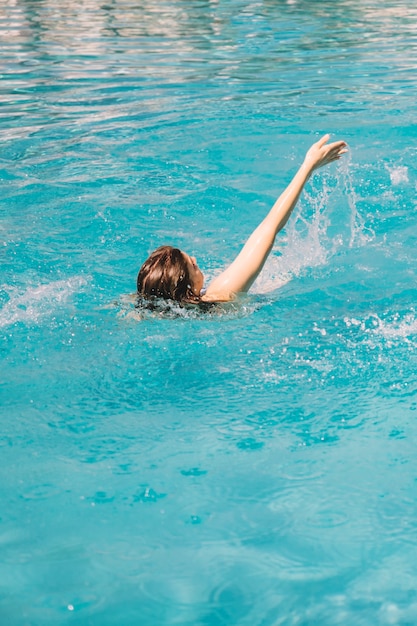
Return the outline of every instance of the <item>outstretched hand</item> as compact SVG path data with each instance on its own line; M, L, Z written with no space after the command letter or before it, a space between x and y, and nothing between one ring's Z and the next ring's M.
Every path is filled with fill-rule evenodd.
M314 170L340 158L347 150L347 144L343 141L328 143L330 135L326 134L308 150L303 163L287 187L278 198L267 215L253 232L238 255L229 267L212 281L202 299L209 302L229 301L233 299L237 293L247 292L260 272L274 244L276 235L285 225L298 200L307 181Z
M331 135L327 134L311 146L306 155L304 162L312 171L339 159L342 155L348 151L346 142L342 141L339 141L331 143L327 143Z

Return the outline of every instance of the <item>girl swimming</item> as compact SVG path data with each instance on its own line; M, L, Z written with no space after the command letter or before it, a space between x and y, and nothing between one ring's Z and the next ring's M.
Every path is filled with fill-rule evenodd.
M296 205L302 191L311 174L317 169L339 159L347 150L347 144L343 141L328 143L330 137L328 133L310 147L300 168L286 189L278 198L268 214L253 232L231 265L211 282L203 292L204 277L194 258L177 248L169 246L163 246L155 250L141 267L137 279L137 294L143 298L160 298L173 300L182 303L210 303L231 301L240 293L247 292L259 274L273 246L277 233L283 228Z

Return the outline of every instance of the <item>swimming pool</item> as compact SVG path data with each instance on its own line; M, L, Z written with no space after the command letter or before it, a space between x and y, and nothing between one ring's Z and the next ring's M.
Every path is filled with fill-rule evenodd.
M0 623L10 626L25 624L235 626L416 624L417 620L417 463L414 443L417 435L416 186L417 9L411 0L319 2L250 0L94 1L6 0L0 9L2 52L0 169L3 242L1 309L2 353ZM289 180L312 141L325 132L349 141L349 158L314 177L250 296L214 315L133 318L125 295L134 291L137 270L152 248L171 241L195 256L209 277L228 262Z

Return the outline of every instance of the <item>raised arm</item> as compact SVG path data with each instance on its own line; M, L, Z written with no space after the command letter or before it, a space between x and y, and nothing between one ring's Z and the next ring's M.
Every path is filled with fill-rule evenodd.
M277 234L285 225L299 198L305 184L313 171L339 158L343 153L347 152L346 144L343 140L328 144L329 135L325 135L309 149L302 165L286 189L279 197L266 217L254 231L236 258L226 270L213 280L209 286L203 299L209 301L228 301L233 299L237 293L248 291L260 272L272 248Z

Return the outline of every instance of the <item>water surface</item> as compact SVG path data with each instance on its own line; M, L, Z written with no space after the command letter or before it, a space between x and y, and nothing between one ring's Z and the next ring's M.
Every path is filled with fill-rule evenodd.
M0 617L7 626L48 624L230 626L415 624L417 620L416 519L416 239L416 126L417 10L412 1L246 1L95 2L6 0L0 9L1 64L0 153L2 253L1 307L2 365L0 559ZM133 317L126 295L134 291L137 269L154 247L171 242L196 256L208 279L229 262L296 170L310 144L326 132L349 141L349 157L314 177L251 294L219 314Z

